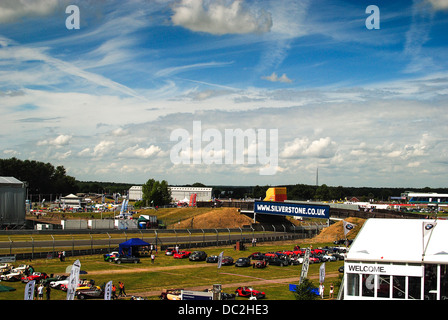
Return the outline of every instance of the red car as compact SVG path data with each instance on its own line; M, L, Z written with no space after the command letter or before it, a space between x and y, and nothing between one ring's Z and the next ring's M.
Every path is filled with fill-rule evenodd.
M49 277L46 273L42 272L33 272L32 274L28 276L22 277L21 281L24 283L26 283L30 281L34 280L37 282L41 280L45 279Z
M190 256L191 252L189 251L179 251L181 252L174 253L173 256L174 258L179 259L188 258Z
M247 297L256 297L257 299L264 298L265 298L265 293L254 289L251 287L246 287L248 286L244 287L238 287L235 291L236 296Z

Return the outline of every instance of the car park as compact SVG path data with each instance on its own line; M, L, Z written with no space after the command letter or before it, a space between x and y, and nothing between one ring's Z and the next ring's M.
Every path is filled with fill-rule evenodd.
M207 257L207 254L203 251L195 251L190 254L189 259L191 261L205 261Z
M241 258L237 259L235 263L235 267L247 267L251 266L251 262L249 258Z
M179 251L181 252L176 252L173 254L173 258L177 259L181 259L188 258L190 256L191 252L189 251Z
M140 261L141 260L137 257L131 256L127 256L121 255L113 259L116 264L127 263L139 263Z
M238 287L235 291L236 296L243 297L254 297L258 299L263 298L265 298L265 292L259 291L252 288L252 287L245 286L243 287Z

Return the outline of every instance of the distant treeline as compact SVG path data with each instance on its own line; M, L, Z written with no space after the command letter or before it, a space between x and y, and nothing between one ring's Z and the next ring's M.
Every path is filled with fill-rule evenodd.
M127 183L104 182L92 181L79 181L67 174L63 166L55 167L51 164L32 160L20 160L16 158L0 159L0 176L12 176L27 184L29 194L48 196L53 195L52 200L58 195L66 195L72 193L88 193L107 194L111 195L115 193L126 194L130 187L137 184ZM382 201L389 201L391 197L397 197L406 191L448 193L448 188L418 188L404 187L400 188L380 187L356 187L328 186L324 184L319 186L300 184L293 185L282 185L278 187L287 187L287 198L293 200L349 200L354 197L361 201L368 201L372 199ZM205 187L213 187L213 197L220 198L244 199L249 198L264 199L267 189L274 186L231 186L207 185L197 182L190 185L182 185L182 186Z

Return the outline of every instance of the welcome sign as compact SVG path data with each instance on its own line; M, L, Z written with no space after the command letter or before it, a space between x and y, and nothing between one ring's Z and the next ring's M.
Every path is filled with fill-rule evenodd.
M277 202L255 201L254 206L254 212L261 214L286 215L291 216L297 216L313 218L317 218L328 219L330 212L330 207L325 205L313 205L293 203Z

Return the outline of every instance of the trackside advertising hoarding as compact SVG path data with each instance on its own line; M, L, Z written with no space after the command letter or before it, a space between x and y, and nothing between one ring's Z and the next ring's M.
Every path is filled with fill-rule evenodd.
M255 201L254 208L254 212L258 214L267 214L280 215L297 216L315 218L329 219L330 207L323 205L314 205L291 203L277 202Z

